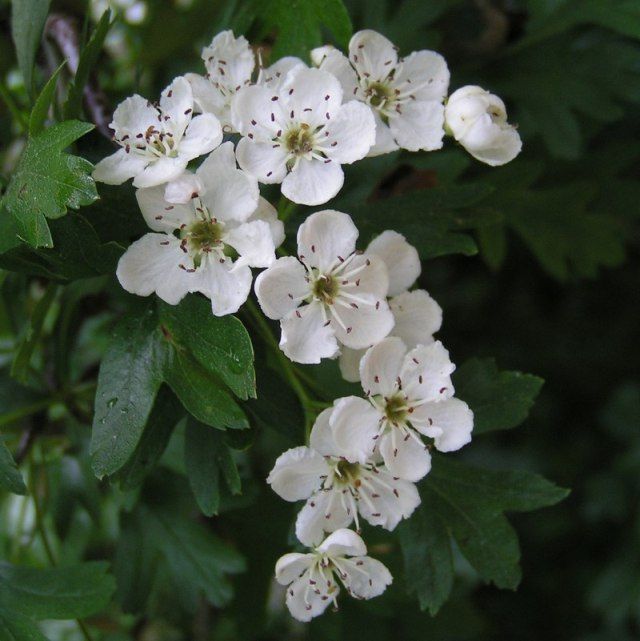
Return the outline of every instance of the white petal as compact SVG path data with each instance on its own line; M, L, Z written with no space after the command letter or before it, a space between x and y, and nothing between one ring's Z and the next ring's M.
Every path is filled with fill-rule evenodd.
M158 122L158 110L146 99L136 94L124 100L115 110L110 128L114 130L116 138L120 139L124 136L128 135L130 139L134 139L138 133L145 133L150 125L156 126Z
M230 107L227 101L219 89L214 86L210 80L203 76L193 73L189 73L184 76L189 82L192 89L194 105L199 113L211 113L216 116L221 123L225 127L230 125Z
M267 86L272 90L278 92L288 73L293 69L300 67L306 67L305 63L299 58L291 56L287 56L280 59L268 67L262 70L257 84L263 84Z
M361 349L377 343L389 334L393 327L394 321L393 316L385 299L380 299L370 303L359 302L357 308L335 304L331 306L329 312L331 316L331 326L335 332L336 337L343 345L356 349Z
M393 579L388 569L379 561L367 556L363 556L350 559L343 566L347 574L346 578L342 578L344 585L354 597L362 599L370 599L378 596L384 592L387 586L391 584Z
M234 128L244 136L252 134L256 141L266 142L274 138L282 126L281 123L287 119L279 96L280 92L270 87L257 85L242 88L231 101L231 116Z
M280 347L287 357L296 362L306 364L318 364L322 358L334 358L338 352L338 345L333 330L326 324L320 303L312 303L303 306L291 313L281 321L281 333Z
M313 618L322 614L339 594L339 588L333 582L331 596L326 593L327 586L321 586L324 589L316 591L309 588L309 577L305 575L294 582L287 588L286 597L286 604L291 615L297 620L303 622L308 622Z
M246 38L241 35L236 38L231 30L225 30L216 35L209 46L202 49L202 58L211 77L232 87L241 86L249 82L255 65L255 58L252 50Z
M282 194L290 200L296 203L311 206L323 204L335 196L343 186L344 180L344 173L339 163L329 160L324 160L300 158L292 170L283 180L281 188Z
M188 224L194 221L196 217L194 209L192 204L173 204L166 201L163 194L165 190L163 186L157 186L151 188L136 190L136 198L146 223L151 229L171 234L178 229L184 224Z
M389 125L393 136L400 147L412 151L424 150L431 151L441 149L444 135L444 106L438 101L410 101L403 104L400 113L394 113L389 119Z
M366 253L356 256L341 270L335 272L340 281L340 294L351 294L356 296L369 295L377 299L385 299L388 294L389 282L388 271L383 260L377 256Z
M188 293L190 282L189 274L179 266L185 262L185 255L180 248L180 241L175 237L165 234L149 233L130 245L119 261L116 273L118 279L123 288L131 293L146 297L155 291L160 298L169 304L175 305Z
M299 306L303 297L309 295L309 286L306 280L306 271L302 265L296 258L290 256L280 258L271 266L257 277L255 285L255 290L260 306L267 317L276 320L283 318Z
M323 210L310 215L299 228L297 236L298 254L308 266L319 268L322 273L326 272L333 266L344 260L354 252L359 232L348 214L332 210Z
M255 142L243 137L238 143L236 150L237 161L241 168L253 176L259 181L266 184L281 183L287 174L286 162L288 153L280 146L274 147L272 143Z
M199 178L194 174L186 170L182 175L167 184L164 190L164 200L171 204L183 204L188 203L203 190L203 185Z
M331 46L324 46L311 51L311 56L313 63L322 70L332 74L338 79L343 89L344 101L352 100L360 97L360 90L357 75L346 56L342 52Z
M403 87L406 91L407 81L411 81L409 89L418 101L431 100L442 102L448 91L450 75L445 59L439 54L433 51L424 50L414 52L402 60L401 64L394 78L394 85Z
M330 122L341 106L343 93L340 83L332 74L314 68L296 67L287 74L280 93L286 113L295 114L290 119L300 120L314 126L318 126Z
M425 446L410 436L405 435L397 427L390 427L388 432L380 438L379 449L387 468L392 475L408 481L415 482L424 477L431 470L431 457Z
M455 397L444 401L429 403L415 409L411 417L413 423L422 433L433 438L435 446L439 451L446 452L458 450L466 444L470 442L473 428L474 416L467 404Z
M378 468L378 474L368 474L360 489L360 493L366 495L366 499L361 499L358 504L360 514L372 525L379 525L388 530L393 530L403 518L408 518L420 503L420 497L414 483L400 479L396 479L386 470Z
M279 456L267 479L273 490L282 498L287 501L293 502L307 498L321 486L321 476L328 474L328 466L323 457L312 449L302 446L288 450Z
M159 106L163 116L169 118L168 125L176 134L181 135L191 120L193 108L193 96L191 86L185 77L176 77L169 86L164 89L161 95Z
M262 220L268 224L273 241L276 248L280 246L284 242L285 238L284 223L278 219L277 209L263 197L259 197L258 203L257 207L251 215L249 220Z
M226 142L216 149L208 156L197 170L196 175L203 184L204 190L201 197L212 216L223 221L231 220L246 221L255 210L258 204L259 192L257 181L251 176L237 168L235 160L233 142Z
M461 143L474 158L491 166L501 166L513 160L520 152L522 148L522 142L518 131L514 128L510 126L507 128L502 128L496 131L493 136L491 142L484 146L474 145L465 145L466 139Z
M185 134L179 144L179 154L190 160L210 152L222 142L222 128L220 122L213 114L208 113L204 113L194 117L189 124Z
M314 559L314 554L289 553L284 555L277 561L275 569L275 579L282 585L288 585L300 577L303 572L308 569Z
M247 266L235 267L228 257L221 263L219 258L209 253L203 257L201 265L197 270L191 283L190 292L201 292L211 300L213 315L220 316L235 313L246 300L250 292L252 279L251 270Z
M393 44L381 34L372 30L362 30L353 35L349 45L349 59L361 75L376 80L384 79L397 65L398 59L396 50Z
M361 536L352 530L343 528L335 531L326 538L318 547L318 551L333 556L361 556L367 554L367 548Z
M407 290L417 279L421 272L420 258L416 249L408 243L403 235L391 230L386 230L372 241L367 248L367 254L374 254L380 257L385 262L389 278L388 296L394 296Z
M387 337L366 351L360 363L360 377L364 391L369 395L374 396L380 395L385 396L392 396L397 390L397 381L400 375L407 349L402 340L396 337Z
M341 500L341 491L335 488L332 490L320 491L312 495L298 514L295 527L297 538L304 544L308 546L317 546L324 538L324 533L347 527L353 522L354 515L347 513Z
M367 400L353 396L340 399L334 403L334 408L330 418L330 423L334 442L338 448L336 454L341 457L351 462L365 463L371 456L375 447L381 421L383 417Z
M429 345L420 345L408 352L400 375L405 394L411 399L417 399L430 401L445 400L453 395L454 391L451 376L456 366L450 361L448 352L439 340Z
M127 180L136 176L144 170L148 163L148 159L133 153L127 153L123 147L113 154L103 159L97 163L92 173L94 180L108 184L115 185L121 184Z
M316 451L324 456L337 456L338 449L333 439L332 431L330 423L331 415L333 411L333 407L329 407L324 410L317 416L310 434L310 446Z
M339 365L341 374L344 379L349 382L360 382L360 374L359 372L360 362L366 351L363 349L353 349L346 347L342 347L339 359Z
M420 344L427 345L433 343L433 334L440 329L442 322L442 309L434 299L424 290L416 290L409 292L405 292L389 300L389 305L395 320L393 335L400 337L410 350Z
M334 161L343 164L350 164L365 157L376 140L376 125L372 110L365 104L355 101L351 101L341 106L331 121L327 123L323 145L326 155Z
M267 268L275 262L275 247L268 223L258 220L241 224L224 235L223 240L226 244L234 248L238 253L240 258L236 260L236 265L243 264L258 268Z
M374 111L374 118L376 126L376 140L369 152L367 157L372 157L385 154L390 153L399 149L399 147L395 140L393 135L387 123L383 122L381 117L378 111Z
M158 186L178 178L185 170L188 162L186 157L180 156L173 158L165 156L152 162L141 172L136 175L133 181L134 187L141 188L146 188Z

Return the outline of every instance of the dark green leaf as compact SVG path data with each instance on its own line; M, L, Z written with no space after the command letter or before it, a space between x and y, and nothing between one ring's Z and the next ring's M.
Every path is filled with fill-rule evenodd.
M67 121L53 126L34 137L29 139L2 202L5 209L13 216L18 228L18 236L35 247L53 245L46 218L58 218L65 215L68 208L76 209L94 202L98 197L93 179L89 175L92 170L92 164L82 158L64 153L65 148L92 129L93 125L76 121Z
M242 411L229 393L222 389L217 382L200 364L183 351L177 351L164 371L164 379L178 397L187 410L200 421L215 428L223 429L227 427L241 429L249 427L248 422Z
M157 327L157 319L151 308L147 307L142 314L131 313L121 319L115 328L111 344L102 362L98 379L91 447L93 469L98 477L115 473L130 459L138 445L158 391L163 380L163 372L168 348Z
M178 306L160 305L161 321L177 343L187 348L203 368L223 381L241 398L255 397L255 375L253 367L253 348L247 331L239 320L233 316L216 317L212 314L209 301L200 296L187 296Z
M117 473L117 478L120 482L121 487L125 490L133 489L139 486L150 471L154 468L164 451L176 425L184 415L184 409L173 394L167 387L163 386L156 397L154 405L143 433L132 456L127 462Z
M472 359L463 364L455 373L454 380L457 396L467 402L474 413L474 435L485 432L513 428L525 420L544 382L541 378L515 371L499 371L493 359Z
M15 612L4 611L0 606L0 641L48 641L40 631L34 621Z
M65 119L70 119L80 117L82 106L82 99L84 88L89 79L89 74L95 65L102 51L105 39L111 25L111 13L108 8L103 14L91 35L90 39L82 50L74 80L70 85L68 95L63 110Z
M220 477L223 476L230 490L234 494L240 493L241 483L237 468L230 449L225 441L225 434L195 421L189 420L185 434L185 463L190 485L200 509L207 517L218 513L220 501Z
M48 80L38 97L31 112L29 123L29 135L33 137L38 134L44 129L44 125L55 93L59 74L66 62L65 60L55 71Z
M18 64L23 76L28 95L33 96L33 72L35 65L35 58L40 42L41 36L49 10L50 0L12 0L12 36L16 49Z
M38 569L15 566L0 561L0 608L6 611L15 611L39 619L65 619L85 617L100 611L108 604L115 588L115 583L112 577L107 574L108 564L101 562L90 562L74 566L46 569Z
M0 487L1 487L15 494L23 495L27 495L27 489L22 476L10 452L0 436Z

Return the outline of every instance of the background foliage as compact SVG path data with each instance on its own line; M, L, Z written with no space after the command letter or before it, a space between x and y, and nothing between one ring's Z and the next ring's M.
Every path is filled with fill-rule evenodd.
M11 4L0 1L0 89L10 100L1 104L0 305L0 639L83 639L281 639L524 639L620 640L640 638L640 378L637 353L640 311L638 254L640 51L640 8L635 0L337 0L150 1L142 25L91 23L84 2L52 2L51 11L75 16L82 52L74 84L64 97L57 88L68 84L70 62L47 83L61 61L54 29L35 58L48 1L28 0ZM392 224L419 248L424 267L420 283L445 309L441 338L459 364L455 388L476 412L476 440L460 456L439 461L423 486L421 511L392 538L379 530L366 532L372 551L393 569L395 586L374 603L341 602L341 613L293 629L270 595L273 561L293 543L292 512L263 482L278 452L301 441L306 411L286 383L255 319L247 312L238 319L214 319L196 297L175 308L125 295L112 274L125 245L144 229L130 188L96 187L87 177L88 165L111 150L106 139L83 123L102 111L82 108L81 89L88 80L107 94L112 105L134 91L153 96L175 75L202 68L198 51L218 31L229 26L278 55L301 54L327 39L344 47L352 30L367 27L381 31L406 51L429 47L443 52L453 72L452 88L476 82L504 97L525 143L523 154L509 166L495 170L473 163L455 146L437 154L398 154L367 160L349 168L345 189L331 205L353 214L365 240ZM332 364L301 372L321 400L343 393ZM573 491L561 504L532 514L512 514L556 502L565 495L536 472ZM61 124L46 127L50 103ZM298 210L290 222L292 229L307 213Z

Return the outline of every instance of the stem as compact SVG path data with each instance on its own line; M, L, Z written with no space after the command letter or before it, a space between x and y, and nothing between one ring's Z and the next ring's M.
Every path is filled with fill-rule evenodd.
M252 299L248 299L246 303L246 307L253 319L259 331L276 357L280 365L284 375L299 399L305 415L305 434L308 442L311 429L316 416L314 408L314 402L309 396L300 380L299 374L293 365L280 349L278 344L268 324Z

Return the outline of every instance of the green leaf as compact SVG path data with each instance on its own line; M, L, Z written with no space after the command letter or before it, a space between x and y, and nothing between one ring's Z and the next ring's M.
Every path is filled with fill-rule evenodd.
M567 496L568 491L558 487L536 474L520 471L485 470L439 456L434 456L432 470L420 485L422 502L417 513L402 526L401 542L406 567L416 562L427 564L410 570L408 574L408 589L417 593L422 606L434 613L449 595L440 582L451 585L449 578L451 558L445 554L441 537L445 535L445 528L427 521L438 519L452 535L463 554L484 581L494 583L497 587L515 589L521 578L519 563L520 553L517 536L504 513L510 511L529 511L555 504Z
M44 569L22 567L0 562L0 609L16 612L39 619L66 619L86 617L96 613L105 608L114 592L115 584L113 577L107 574L108 564L101 562L89 562L74 566Z
M12 493L20 495L27 495L27 489L22 476L10 452L0 436L0 486Z
M63 150L73 142L93 129L93 125L76 121L67 121L56 125L29 139L2 202L5 209L11 213L17 225L19 237L35 247L52 247L53 241L45 218L58 218L66 214L68 208L76 209L94 202L98 197L93 179L89 175L92 170L92 164L82 158L64 153Z
M474 435L484 432L514 428L525 420L544 382L540 377L515 371L499 371L493 359L471 359L463 364L454 375L454 383L457 396L469 404L474 413Z
M216 382L198 362L183 351L177 351L164 371L164 379L178 397L187 410L200 421L215 428L223 429L228 428L244 429L249 427L246 417L229 393L219 387Z
M225 441L224 434L192 420L189 420L185 434L185 463L190 485L201 511L208 517L218 513L220 502L220 477L223 476L232 494L239 494L241 490L241 482L237 468L230 449Z
M84 88L88 81L90 73L96 64L98 59L102 52L105 39L111 26L111 13L108 8L100 18L87 43L81 52L75 77L69 88L68 96L63 108L64 118L69 119L76 118L80 116L82 109L82 100Z
M0 641L48 641L40 631L34 621L15 612L11 612L3 611L0 606Z
M140 506L140 514L152 542L163 555L173 574L202 591L209 601L219 607L227 603L232 595L231 585L226 575L241 572L245 569L244 559L232 548L218 539L213 532L194 522L178 515L168 508Z
M132 456L118 472L116 477L119 481L123 490L130 490L139 486L147 475L155 466L164 452L175 427L184 416L184 409L174 395L166 386L162 386L157 394L154 405L142 435Z
M27 324L24 336L19 346L13 361L11 369L11 376L24 383L28 382L31 357L38 342L41 336L45 319L50 308L55 299L58 289L56 285L50 283L41 299L37 303Z
M211 312L210 304L204 297L188 296L177 307L161 303L160 308L161 321L174 340L188 349L201 366L224 382L241 398L255 397L256 391L253 365L254 357L252 344L248 333L243 324L233 316L216 317Z
M494 223L499 219L493 212L473 207L493 192L493 187L486 185L468 185L463 187L440 187L416 191L402 195L366 203L355 207L350 212L360 229L363 241L391 227L406 236L418 250L422 259L427 259L454 253L469 255L477 253L476 244L470 236L461 231Z
M31 112L29 122L29 135L32 137L43 131L45 122L56 90L58 77L60 72L66 63L64 60L51 76L40 93Z
M28 95L33 97L33 72L35 65L35 58L49 9L50 0L13 0L11 22L12 35L16 50L18 64L23 76Z
M104 357L100 368L96 397L91 446L92 466L98 477L115 473L130 459L137 447L152 409L156 395L163 380L163 373L168 348L157 327L157 320L152 308L148 307L141 313L131 313L123 317L115 327L110 347Z
M311 48L324 44L322 36L322 26L328 27L340 47L346 48L352 33L351 21L342 0L259 0L255 3L259 18L263 21L267 31L275 29L277 33L276 42L271 55L272 61L287 55L298 56L306 61Z

